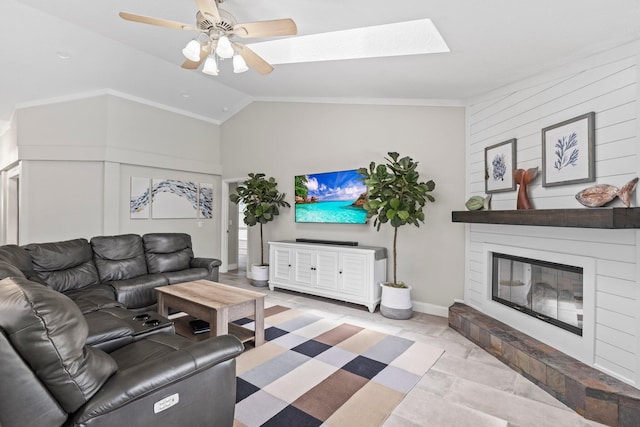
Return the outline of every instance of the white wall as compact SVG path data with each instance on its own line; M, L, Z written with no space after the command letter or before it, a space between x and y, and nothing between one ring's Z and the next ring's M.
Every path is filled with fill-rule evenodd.
M17 125L14 139L21 167L20 175L21 195L20 224L20 243L57 240L108 234L159 232L186 232L192 235L196 255L219 257L220 215L217 206L220 190L220 130L218 125L110 95L103 95L19 109L15 114ZM129 220L130 179L132 175L153 178L169 178L214 184L214 219L164 220Z
M446 307L462 296L463 270L463 227L451 223L451 212L464 204L464 109L459 107L386 106L295 103L255 102L222 125L222 157L225 179L245 176L250 172L262 172L277 179L279 189L287 194L287 200L293 204L295 175L336 171L368 166L370 161L383 162L387 152L396 151L420 162L419 171L423 180L433 179L436 183L434 194L437 203L428 205L426 223L419 228L407 226L399 230L398 257L398 279L413 286L414 309L446 315ZM385 246L391 254L392 227L376 232L372 225L316 224L296 224L293 208L283 209L279 218L265 227L266 240L277 240L304 238L357 241L362 245ZM251 227L250 232L249 264L259 259L258 227Z
M0 171L6 170L18 161L18 151L16 131L17 127L17 121L14 114L8 128L0 135Z
M484 148L512 138L517 138L517 168L541 167L541 129L591 111L596 112L596 182L543 188L539 176L529 187L530 198L535 208L581 208L573 196L580 190L597 183L621 186L640 173L638 158L638 44L627 45L495 91L471 101L467 111L467 154L468 158L467 195L484 195ZM465 303L486 311L487 285L483 247L489 243L571 254L593 259L596 267L595 294L584 297L595 299L595 351L590 361L594 366L633 384L640 384L640 308L638 270L640 236L637 230L566 229L562 228L483 225L467 225ZM493 210L516 209L516 192L493 194L492 205ZM535 331L524 331L545 342L544 334L536 336ZM622 206L617 200L612 206ZM637 206L637 196L632 205Z
M99 162L75 161L23 161L21 170L20 231L20 243L56 241L79 237L89 238L102 234L103 214L103 206L102 189L104 185L103 178L103 164Z

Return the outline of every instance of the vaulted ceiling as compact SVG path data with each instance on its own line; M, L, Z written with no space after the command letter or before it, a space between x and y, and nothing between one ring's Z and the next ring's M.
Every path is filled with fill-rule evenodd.
M562 66L576 59L640 37L640 0L618 0L611 2L599 0L399 0L395 2L376 0L225 0L220 6L235 16L239 22L291 18L296 22L300 36L428 18L432 20L450 49L449 53L426 54L275 65L273 73L263 76L252 70L242 74L233 74L230 64L222 64L220 75L216 77L179 67L184 60L180 51L195 33L129 22L120 19L117 12L124 11L193 24L197 9L196 0L2 0L0 7L0 121L7 121L15 107L49 99L103 91L112 91L184 111L220 123L253 100L341 101L422 104L443 100L458 102L552 67ZM247 43L265 41L248 38ZM348 45L356 40L344 40Z

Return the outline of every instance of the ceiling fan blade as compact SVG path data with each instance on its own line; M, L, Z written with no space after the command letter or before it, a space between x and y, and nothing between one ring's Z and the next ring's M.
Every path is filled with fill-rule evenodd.
M237 49L238 52L246 62L248 66L254 69L261 74L264 75L268 74L273 71L274 68L267 62L253 51L247 47L239 43L232 42L233 46Z
M201 13L206 16L210 16L214 21L215 24L221 21L220 14L217 7L216 0L195 0L199 8Z
M263 21L236 24L233 29L234 33L240 37L261 37L280 36L297 35L297 27L295 23L292 19L286 18L288 19L282 19Z
M197 69L207 57L210 54L214 44L207 42L203 43L205 44L201 43L200 61L195 61L187 60L183 63L181 67L185 69Z
M188 30L199 31L195 26L174 21L133 14L125 12L120 12L119 16L124 19L130 21L165 27L182 30Z

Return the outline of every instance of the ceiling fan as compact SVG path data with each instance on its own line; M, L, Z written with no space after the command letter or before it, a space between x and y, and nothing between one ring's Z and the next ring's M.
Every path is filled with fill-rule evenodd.
M249 66L264 75L273 71L273 66L243 44L229 39L235 37L248 38L282 36L298 34L295 22L291 19L281 19L243 23L238 23L232 15L217 6L225 0L196 0L199 10L196 14L196 24L192 25L168 20L123 12L118 13L124 20L183 30L201 32L181 51L187 59L181 66L186 69L197 69L204 61L203 72L212 75L218 75L218 58L225 59L233 58L234 73L247 71Z

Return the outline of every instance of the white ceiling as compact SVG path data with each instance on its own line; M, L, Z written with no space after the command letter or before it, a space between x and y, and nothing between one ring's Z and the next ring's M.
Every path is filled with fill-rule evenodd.
M102 91L112 91L184 111L220 123L253 100L318 100L423 104L439 100L464 100L544 70L640 37L640 0L396 0L226 0L221 6L242 22L291 17L297 24L299 35L305 35L428 18L435 24L452 52L438 54L277 65L271 74L262 76L252 70L242 74L232 74L230 61L225 61L217 78L183 68L181 50L195 33L127 22L118 17L118 12L123 11L195 24L196 0L2 0L0 7L0 121L7 121L16 106L27 105L49 99ZM58 59L57 52L70 53L71 59Z

